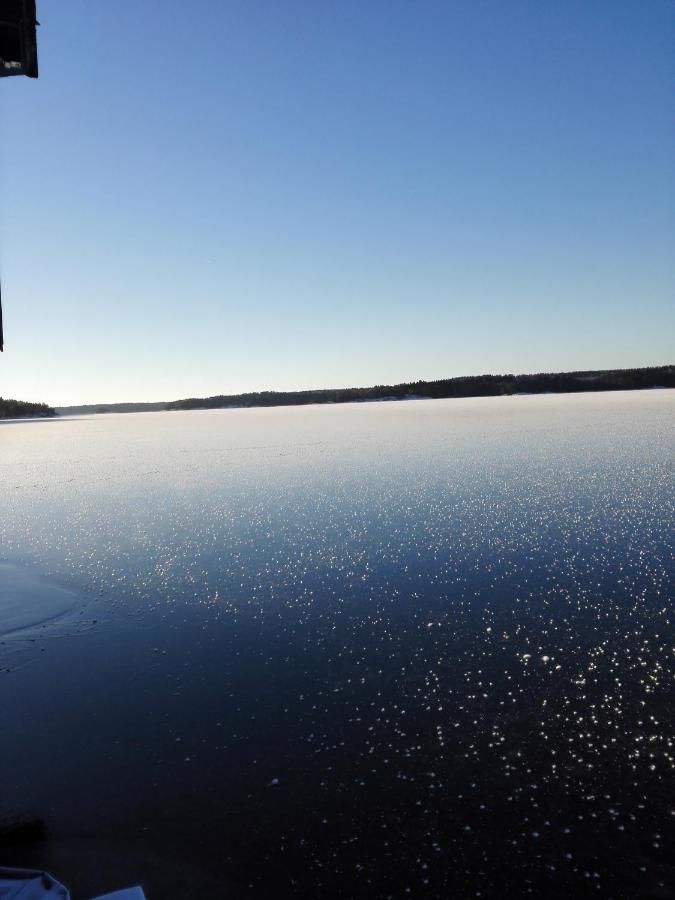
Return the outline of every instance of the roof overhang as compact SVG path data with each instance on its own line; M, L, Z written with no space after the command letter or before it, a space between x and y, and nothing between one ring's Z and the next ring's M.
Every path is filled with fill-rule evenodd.
M35 0L0 0L0 77L6 76L23 75L34 78L38 77L36 30L37 25Z

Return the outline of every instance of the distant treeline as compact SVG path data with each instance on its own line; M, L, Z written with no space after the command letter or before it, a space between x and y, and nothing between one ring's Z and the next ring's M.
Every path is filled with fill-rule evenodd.
M589 392L643 389L659 387L675 388L675 365L648 368L521 375L514 374L469 376L433 381L421 381L391 385L380 385L364 388L351 388L285 392L269 391L186 399L167 403L164 408L170 410L209 409L227 407L253 407L290 406L323 403L338 403L379 400L401 400L417 398L451 398L549 393Z
M386 400L401 400L417 398L449 398L510 395L525 393L534 394L646 389L660 387L675 388L675 365L646 368L519 375L514 374L469 376L433 381L424 381L359 388L327 389L289 392L269 391L186 399L170 402L136 403L132 402L56 407L56 414L77 415L239 407L262 407ZM25 413L54 415L54 411L39 404L20 404L25 407L39 407L49 412Z
M0 418L7 418L52 417L56 415L55 410L43 403L34 403L1 398L0 396Z
M115 413L144 412L153 411L162 411L167 409L169 403L165 402L141 402L137 403L129 402L106 404L90 404L75 406L59 407L55 408L58 415L81 415Z

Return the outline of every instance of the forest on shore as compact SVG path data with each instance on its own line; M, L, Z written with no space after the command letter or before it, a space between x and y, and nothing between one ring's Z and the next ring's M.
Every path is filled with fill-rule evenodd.
M675 365L640 368L515 375L511 374L467 376L431 381L420 381L360 388L323 389L299 391L266 391L183 399L170 402L133 402L81 405L52 408L44 404L0 399L0 418L50 417L56 415L77 415L175 410L260 407L395 400L452 398L530 394L610 391L658 388L675 388Z
M0 419L25 418L31 418L35 417L46 418L57 416L55 409L43 403L36 403L0 398Z
M459 377L434 381L423 381L359 388L328 389L286 392L270 391L185 399L166 404L167 410L209 409L227 407L261 407L385 400L400 400L422 398L453 398L529 394L629 390L662 387L675 387L675 365L634 369L517 375L488 375Z

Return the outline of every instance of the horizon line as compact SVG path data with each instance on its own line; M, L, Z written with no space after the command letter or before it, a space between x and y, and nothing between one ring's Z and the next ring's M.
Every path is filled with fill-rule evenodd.
M237 391L232 393L219 393L185 396L169 400L137 400L105 401L59 404L54 404L52 408L64 410L72 408L129 405L155 405L214 399L221 397L231 398L267 394L303 394L336 391L369 390L385 388L394 389L409 386L426 384L431 385L467 379L492 378L519 378L543 376L566 376L620 373L673 368L675 363L670 362L659 365L633 366L616 368L582 369L517 373L509 372L485 372L467 375L458 375L434 379L423 379L347 387L322 387L285 389L269 388L254 390Z

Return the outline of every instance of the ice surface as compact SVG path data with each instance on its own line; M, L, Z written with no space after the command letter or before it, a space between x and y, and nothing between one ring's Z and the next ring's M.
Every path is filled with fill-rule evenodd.
M77 592L57 584L32 572L7 563L0 563L0 637L19 632L29 631L54 620L75 608L81 598Z
M640 392L118 415L5 425L0 428L0 544L5 559L88 592L105 612L95 627L48 647L26 644L26 667L0 665L3 803L47 810L51 826L68 836L103 835L176 846L205 872L214 859L226 877L277 896L377 896L521 896L606 896L666 896L670 871L666 849L672 830L674 624L672 615L675 391Z

